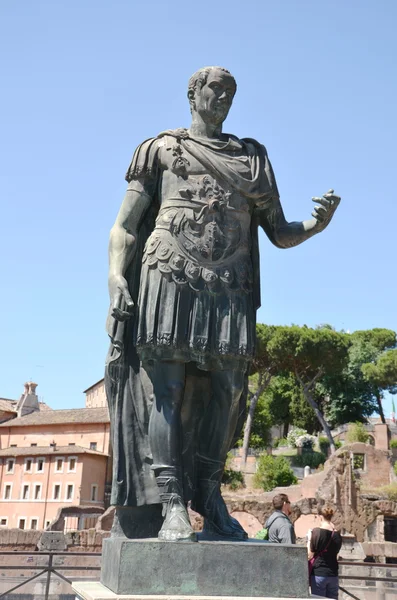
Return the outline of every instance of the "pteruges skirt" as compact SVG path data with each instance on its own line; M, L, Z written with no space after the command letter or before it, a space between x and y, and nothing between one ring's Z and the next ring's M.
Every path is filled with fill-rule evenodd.
M136 347L141 361L160 360L169 360L185 362L194 361L202 370L224 370L229 369L246 371L248 362L253 359L255 348L255 313L252 293L241 290L233 291L223 287L216 294L205 288L198 292L187 285L181 285L172 280L167 279L159 270L144 263L141 272L139 296L136 316L135 337Z

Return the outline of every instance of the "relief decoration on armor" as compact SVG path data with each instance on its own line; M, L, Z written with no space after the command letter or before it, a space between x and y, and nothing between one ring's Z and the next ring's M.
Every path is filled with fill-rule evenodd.
M225 287L236 291L241 290L249 293L252 289L253 276L249 249L245 242L239 218L240 211L235 210L229 203L231 193L225 191L216 181L206 175L195 181L189 181L189 185L179 190L180 198L175 205L161 207L156 223L156 227L146 245L143 261L150 267L156 267L164 276L180 285L188 285L196 291L207 289L215 293Z

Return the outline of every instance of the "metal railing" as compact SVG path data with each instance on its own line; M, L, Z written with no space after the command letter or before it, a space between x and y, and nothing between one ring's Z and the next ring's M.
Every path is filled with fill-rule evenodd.
M39 571L5 591L0 593L0 599L5 597L31 582L45 575L45 584L42 596L44 600L48 600L50 593L51 577L55 576L71 586L72 580L60 572L80 572L80 579L82 573L99 572L101 567L97 564L82 564L76 565L64 564L56 564L56 557L80 557L93 557L93 559L101 559L101 553L93 552L41 551L0 551L0 557L6 556L16 558L24 556L34 558L49 557L45 564L22 564L16 565L0 564L0 571ZM368 570L379 569L392 570L397 568L397 564L364 562L348 561L343 560L339 562L340 568L339 580L342 584L339 590L355 600L365 600L365 592L368 587L354 588L354 593L346 588L346 582L351 581L370 582L373 586L372 590L376 589L376 598L384 598L384 583L395 583L397 592L397 571L395 576L381 576L368 574ZM344 574L344 567L351 567L360 569L366 568L367 573Z
M388 570L397 568L397 564L389 563L363 562L341 560L339 563L339 581L343 582L343 586L339 584L339 590L355 600L365 600L365 592L368 591L368 582L374 586L370 588L371 592L375 591L377 600L384 600L385 596L385 591L391 589L383 587L385 583L393 583L397 588L397 572L394 576L374 576L370 574L360 574L356 573L350 574L344 573L344 567L352 567L360 569L364 568L371 573L373 569L381 569ZM365 582L364 586L357 587L353 590L361 596L354 595L351 590L346 589L346 585L345 581L352 581Z
M99 571L101 566L85 565L54 564L54 558L62 556L73 557L84 557L91 556L101 559L101 553L90 552L44 551L0 551L0 556L9 556L18 557L22 556L37 557L48 556L48 561L46 565L40 564L0 565L0 571L11 570L24 571L22 570L33 571L38 570L39 572L34 575L29 577L6 591L0 593L0 599L14 592L20 588L46 574L44 594L44 600L48 600L50 592L51 576L54 575L70 585L73 581L59 571L75 571L84 572Z

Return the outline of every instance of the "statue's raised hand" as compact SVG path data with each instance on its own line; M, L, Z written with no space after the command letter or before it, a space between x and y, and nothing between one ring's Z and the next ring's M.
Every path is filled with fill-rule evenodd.
M312 215L317 221L316 226L317 230L321 230L325 229L331 220L340 202L341 198L334 194L334 190L331 189L321 197L312 197L312 201L319 205L314 208Z
M123 276L118 274L119 275L110 275L108 281L111 306L111 313L114 318L119 321L124 321L130 318L134 304L128 288L128 284L126 280Z

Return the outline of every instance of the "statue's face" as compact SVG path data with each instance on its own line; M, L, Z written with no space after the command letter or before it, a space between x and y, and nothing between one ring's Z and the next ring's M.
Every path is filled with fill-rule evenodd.
M205 122L215 125L221 124L226 118L230 109L236 89L236 85L232 76L218 69L212 69L205 84L201 89L197 89L194 97L195 109Z

